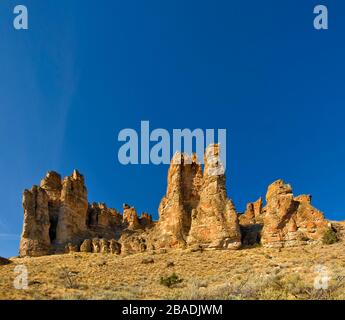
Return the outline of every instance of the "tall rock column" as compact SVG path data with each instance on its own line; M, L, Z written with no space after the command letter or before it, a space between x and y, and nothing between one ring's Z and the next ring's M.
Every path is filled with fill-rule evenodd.
M203 181L200 191L200 199L198 205L192 214L191 228L188 239L188 244L198 244L204 247L210 248L237 249L241 244L241 235L239 225L238 218L234 204L227 196L224 171L220 159L220 150L219 145L211 145L206 149L205 156L205 167Z
M20 256L42 256L50 253L50 246L51 242L49 236L50 222L48 206L48 196L45 191L45 190L35 185L31 190L25 190L23 196L24 220L23 230L20 243Z
M62 185L61 198L61 207L56 232L56 240L58 244L63 244L69 241L76 241L87 229L86 223L88 207L87 192L84 182L84 178L76 169L71 176L64 178Z
M56 238L56 230L59 218L60 209L61 205L61 200L62 182L61 177L57 172L52 171L47 173L45 177L41 182L40 187L45 190L48 197L48 205L50 224L51 224L49 232L50 239L53 243Z
M159 221L156 228L156 236L159 246L182 247L186 244L186 240L191 226L191 216L193 208L196 208L199 201L199 191L202 181L202 172L201 165L199 164L195 155L189 156L185 154L176 153L172 159L168 174L167 191L165 196L162 200L159 207Z

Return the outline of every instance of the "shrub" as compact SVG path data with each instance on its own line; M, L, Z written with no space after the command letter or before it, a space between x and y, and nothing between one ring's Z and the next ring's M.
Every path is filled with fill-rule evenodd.
M327 244L328 245L333 244L339 241L338 237L335 231L331 229L328 229L323 235L322 240L323 244Z
M160 282L160 284L165 286L169 288L170 288L175 285L182 282L183 280L184 279L179 278L179 276L174 273L173 274L167 277L161 277Z
M66 267L64 265L59 271L59 278L64 281L64 283L65 287L71 289L75 289L79 288L79 285L77 283L76 278L79 272L71 271Z

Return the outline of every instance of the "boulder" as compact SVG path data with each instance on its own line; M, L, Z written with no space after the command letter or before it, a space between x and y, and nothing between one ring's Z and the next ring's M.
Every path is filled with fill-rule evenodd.
M109 244L108 240L104 239L100 239L99 243L100 247L100 253L108 253L110 252L109 248Z
M100 253L101 251L100 239L96 238L95 237L92 241L92 252L95 253Z
M85 240L84 240L80 247L80 252L83 252L88 253L92 252L92 240L88 239L87 239Z
M115 240L113 239L112 238L109 242L109 249L111 254L117 254L117 255L121 254L121 244Z

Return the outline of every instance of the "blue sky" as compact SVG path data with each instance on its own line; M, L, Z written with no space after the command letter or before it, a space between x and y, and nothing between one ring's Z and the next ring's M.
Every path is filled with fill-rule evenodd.
M344 56L345 4L341 1L281 1L269 0L255 1L155 0L135 1L23 0L29 11L29 31L15 31L12 26L14 1L2 0L0 4L0 149L0 256L12 256L17 254L23 219L21 196L24 189L38 183L46 171L54 170L68 176L75 167L85 175L89 193L89 200L106 202L108 206L120 209L125 201L140 211L149 211L157 219L157 208L166 188L167 165L123 166L118 163L117 152L120 145L116 138L122 128L139 129L141 120L149 120L152 128L164 128L170 131L175 128L227 128L227 192L241 212L246 203L264 195L268 185L280 177L293 185L296 194L309 193L313 195L313 203L331 219L345 219L344 169L345 159L345 67ZM313 7L319 3L327 4L329 12L329 31L316 31L313 27Z

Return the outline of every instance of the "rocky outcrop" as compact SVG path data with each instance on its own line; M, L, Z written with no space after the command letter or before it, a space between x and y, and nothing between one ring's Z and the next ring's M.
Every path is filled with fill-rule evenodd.
M239 215L239 220L241 225L246 225L263 223L263 210L262 212L263 206L263 201L261 197L255 202L247 204L246 210L244 214Z
M199 199L197 207L192 210L191 221L191 228L188 237L188 245L193 245L198 244L205 248L232 249L237 249L241 244L241 237L237 213L234 205L232 201L228 199L225 184L225 176L223 172L219 170L220 162L219 145L212 145L207 148L205 155L205 168L201 186L199 188Z
M121 252L126 255L136 253L144 252L148 250L149 242L150 242L148 239L148 235L142 232L140 233L133 234L129 234L125 232L121 237L120 239L121 247Z
M91 239L88 239L84 240L80 247L80 252L88 253L92 252L92 241Z
M95 228L113 229L122 225L122 215L116 210L111 208L107 208L106 204L102 203L94 203L88 207L87 219L87 223L88 227Z
M227 196L225 185L225 177L223 168L220 160L219 145L211 145L206 149L205 156L205 169L203 174L201 166L195 155L189 156L185 154L177 153L172 159L168 174L168 181L167 192L165 196L162 200L159 209L159 220L154 235L155 244L159 247L183 247L193 245L199 245L205 248L219 248L227 249L238 248L241 244L241 237L236 209L233 203Z
M172 160L168 173L167 190L159 206L159 221L154 223L151 215L144 211L139 218L135 207L124 204L122 214L116 210L108 207L103 203L88 203L87 192L83 176L75 170L72 175L63 179L57 172L49 172L38 186L33 186L31 190L25 190L23 197L24 223L20 246L20 256L37 256L64 252L71 253L75 252L113 254L127 254L171 248L188 248L192 251L207 249L236 249L243 245L262 244L269 247L293 246L320 241L325 231L331 228L340 234L345 233L343 225L328 222L320 211L311 206L311 195L294 196L291 186L279 180L270 185L267 191L265 206L262 198L248 204L244 214L238 214L233 203L228 197L226 188L224 168L221 161L219 145L211 145L206 149L204 161L204 172L196 156L176 153Z
M291 186L286 184L282 180L278 180L269 186L266 196L266 200L267 204L263 210L264 217L263 222L263 227L261 241L264 246L272 247L293 246L320 241L325 231L329 228L329 224L322 213L311 205L311 197L305 195L294 197Z
M127 226L128 229L134 230L140 227L139 219L135 208L134 207L130 207L128 204L124 204L123 207L123 224Z
M35 186L30 190L25 190L23 197L24 217L24 223L20 246L20 256L38 256L47 254L53 252L53 245L60 245L61 249L67 244L77 242L78 236L82 237L82 233L86 231L87 198L87 194L83 176L76 171L69 177L66 177L62 182L60 175L55 172L49 172L41 182L40 187Z
M112 238L109 242L109 249L111 254L117 254L117 255L121 254L121 244L115 240L113 239Z
M140 217L139 220L140 225L143 227L149 227L153 226L153 222L152 215L148 214L150 213L144 212L143 212Z
M113 253L120 254L122 245L117 241L121 238L128 242L133 238L125 232L135 232L139 228L141 233L150 228L154 225L151 214L143 213L139 219L134 207L125 205L122 214L114 209L108 207L103 203L88 203L87 191L83 177L76 169L72 175L63 179L57 172L49 172L41 182L40 187L35 186L30 190L25 190L23 197L24 217L24 223L20 246L20 256L39 256L54 253L88 252L105 253ZM134 240L134 248L131 252L143 250L143 246L137 246Z

